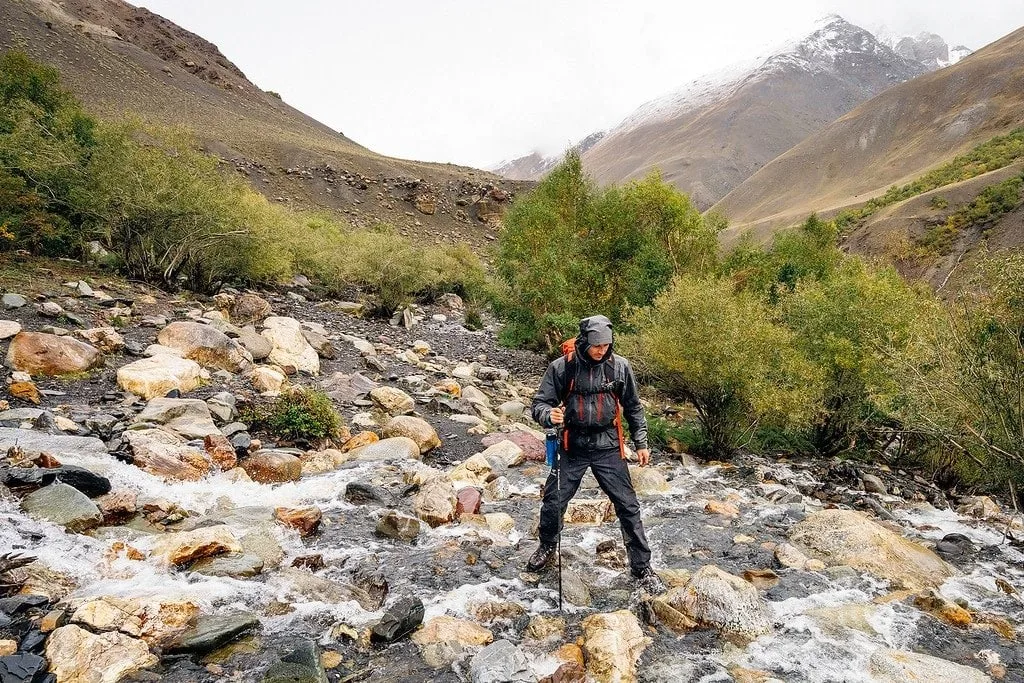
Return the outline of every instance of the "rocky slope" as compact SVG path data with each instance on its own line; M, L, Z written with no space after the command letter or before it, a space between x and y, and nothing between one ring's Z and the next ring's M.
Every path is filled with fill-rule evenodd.
M528 155L508 161L504 161L490 169L495 173L503 177L515 180L539 181L550 170L564 159L565 153L548 156L544 156L535 151ZM608 132L600 131L588 135L579 142L569 147L581 155L588 151L602 139Z
M0 50L18 49L60 70L64 83L94 113L103 117L134 116L152 122L191 130L209 152L216 155L272 200L302 208L327 209L342 214L355 225L371 226L379 222L389 223L408 234L439 243L468 243L479 248L494 238L505 200L519 189L516 185L490 173L463 167L390 158L377 154L288 105L272 93L259 89L212 43L143 8L118 0L0 0Z
M8 681L42 681L47 670L67 680L263 681L768 681L1021 680L1024 657L1015 637L1024 614L1022 548L1003 537L1023 534L1021 523L988 498L958 498L910 472L837 461L810 463L743 457L731 464L699 464L687 455L657 452L652 468L632 468L658 568L670 589L661 597L639 594L630 580L613 511L589 476L571 507L563 540L565 612L557 614L557 573L525 574L544 476L541 435L523 412L545 363L535 356L496 348L492 330L471 333L462 326L458 299L398 317L407 327L359 318L358 304L323 300L300 285L277 292L224 292L211 299L177 298L61 264L27 263L1 270L10 409L0 412L0 548L0 670ZM345 419L346 433L310 443L293 443L241 421L247 409L292 385L324 389Z

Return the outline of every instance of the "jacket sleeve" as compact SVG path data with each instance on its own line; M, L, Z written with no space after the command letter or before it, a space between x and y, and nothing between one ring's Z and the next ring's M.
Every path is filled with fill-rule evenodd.
M531 409L533 419L543 427L548 428L553 426L549 418L551 410L560 404L561 387L564 382L564 360L556 359L547 368L538 389L533 398ZM561 365L561 369L557 366Z
M620 400L623 410L623 414L629 427L631 437L637 450L648 448L648 430L643 407L641 403L636 379L628 360L622 359L624 367L624 384Z

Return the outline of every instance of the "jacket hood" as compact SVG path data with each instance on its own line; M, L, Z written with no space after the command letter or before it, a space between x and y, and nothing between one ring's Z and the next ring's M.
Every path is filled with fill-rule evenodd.
M602 315L596 315L579 320L579 331L576 341L576 352L578 357L585 362L595 363L586 352L590 346L608 343L610 345L606 353L597 363L602 362L610 358L613 352L613 325L607 317Z

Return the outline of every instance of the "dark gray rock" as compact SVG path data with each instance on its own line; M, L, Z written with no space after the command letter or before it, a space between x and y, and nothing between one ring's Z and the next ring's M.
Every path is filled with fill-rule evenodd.
M371 504L388 505L391 498L390 494L381 487L371 485L358 482L351 482L346 486L345 495L345 499L352 504L361 505Z
M293 650L284 656L281 660L270 667L264 678L264 683L328 683L328 678L325 670L321 662L321 652L319 647L311 641L303 641Z
M389 510L379 520L375 530L377 534L398 540L407 541L412 541L419 535L421 528L421 521L417 518L402 514L393 510Z
M325 392L333 399L343 404L366 398L372 390L378 386L375 382L357 372L352 374L336 373L322 381L322 386Z
M43 680L48 667L46 660L42 657L34 654L23 653L0 657L0 683L32 683Z
M951 533L944 536L941 540L936 543L935 551L946 560L962 559L974 553L976 549L970 538L963 534L955 533Z
M529 668L529 663L524 653L515 645L509 641L502 639L494 642L484 648L473 657L470 663L470 680L474 683L525 683L534 681L535 679Z
M863 474L861 478L865 492L871 493L882 494L887 493L887 489L883 481L878 476L871 474Z
M203 653L213 650L235 639L239 636L258 627L260 622L256 615L248 613L227 614L229 615L207 616L200 616L195 626L179 636L166 648L168 652L180 652Z
M57 469L56 480L75 488L91 498L104 495L111 491L111 483L106 477L96 474L85 468L72 465L64 465Z
M13 309L25 306L28 302L24 296L14 293L5 293L2 298L2 304L7 309Z
M208 576L223 576L235 578L248 578L258 575L263 571L264 563L258 555L239 553L203 558L194 563L189 570Z
M403 598L394 603L385 613L381 620L371 628L371 642L390 643L400 639L413 631L422 623L424 615L424 606L420 598Z
M11 467L0 469L0 481L5 486L11 488L38 487L47 486L55 481L58 473L57 469Z

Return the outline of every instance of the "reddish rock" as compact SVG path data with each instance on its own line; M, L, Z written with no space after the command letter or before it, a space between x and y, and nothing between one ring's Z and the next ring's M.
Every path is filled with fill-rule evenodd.
M376 433L369 431L362 431L357 434L344 443L340 450L344 453L351 451L355 449L375 443L380 440Z
M112 526L123 524L130 520L137 513L137 492L125 489L113 491L97 498L94 501L100 509L105 525Z
M456 515L465 514L480 514L481 506L481 492L477 489L473 487L464 487L457 492L457 496Z
M257 295L250 293L243 293L236 297L230 308L230 318L235 325L243 325L261 321L273 312L270 303Z
M39 405L41 401L40 393L34 383L30 382L12 382L8 388L11 396L36 405Z
M274 483L298 480L301 476L302 464L298 457L288 453L267 450L263 450L254 453L242 462L241 466L253 481L264 483Z
M227 471L237 466L237 456L236 451L229 439L221 434L211 434L204 437L204 448L206 452L217 466L223 471Z
M85 372L102 364L103 357L100 351L87 343L69 337L35 332L21 332L14 337L8 350L6 361L8 367L34 375L64 375Z
M288 527L298 530L301 536L305 537L315 533L318 529L322 520L322 511L315 506L300 508L291 508L279 507L275 509L275 514L278 520L283 524Z
M482 441L483 446L489 447L503 441L510 441L516 444L523 450L526 460L542 462L546 459L545 442L533 434L525 431L514 431L507 433L496 433L485 436Z

